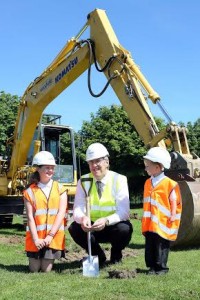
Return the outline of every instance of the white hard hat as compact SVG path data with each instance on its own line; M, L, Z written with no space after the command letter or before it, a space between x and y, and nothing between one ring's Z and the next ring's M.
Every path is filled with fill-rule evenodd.
M147 159L153 162L157 162L163 165L164 168L169 169L170 167L171 161L171 157L169 153L166 149L159 147L152 147L143 158L146 159Z
M88 161L96 159L103 157L109 156L109 154L105 146L100 143L95 143L91 144L88 148L86 152L86 161Z
M46 151L41 151L37 153L33 158L32 165L38 165L36 166L45 165L51 165L55 166L56 165L55 160L53 156L50 152Z

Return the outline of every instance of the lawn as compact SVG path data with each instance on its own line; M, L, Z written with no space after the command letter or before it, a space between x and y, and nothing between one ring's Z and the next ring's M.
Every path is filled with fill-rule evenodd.
M28 272L27 263L27 259L24 250L24 230L23 226L19 224L15 224L10 228L0 228L0 300L20 300L35 299L40 300L52 299L56 300L67 299L105 299L115 299L119 300L140 299L200 299L200 248L194 248L177 250L172 249L169 256L169 264L170 271L168 274L160 276L154 275L146 275L146 269L144 261L144 240L141 234L140 229L141 222L140 219L132 219L134 231L130 245L124 252L124 259L122 264L106 267L100 271L99 277L93 278L83 277L81 265L78 260L82 254L81 250L70 239L68 232L66 232L68 252L66 254L66 260L56 262L54 269L51 273L47 274L42 273L32 274ZM124 279L116 279L109 276L109 271L117 270L126 271L132 271L138 269L135 277ZM134 210L140 217L141 210ZM15 218L15 223L21 220Z

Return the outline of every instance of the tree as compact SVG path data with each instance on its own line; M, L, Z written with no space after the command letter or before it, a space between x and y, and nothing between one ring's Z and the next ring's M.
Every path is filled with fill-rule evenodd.
M143 144L133 126L130 122L125 111L121 106L113 105L110 107L100 107L95 116L92 112L90 122L87 121L83 122L82 129L78 132L81 136L83 141L82 150L82 158L85 158L84 155L87 148L92 142L100 141L108 148L110 155L111 161L113 157L114 158L112 162L112 169L118 169L118 171L122 171L124 158L128 155L138 158L140 153L143 148ZM134 141L137 140L137 142Z
M0 155L4 157L5 156L7 156L6 142L8 138L12 136L14 131L17 112L19 105L20 99L17 95L12 96L11 94L7 94L1 90L0 95L0 121L1 119L0 126Z

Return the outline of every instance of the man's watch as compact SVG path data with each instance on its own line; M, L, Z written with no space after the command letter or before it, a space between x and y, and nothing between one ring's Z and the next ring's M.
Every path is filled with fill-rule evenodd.
M106 218L105 226L108 226L109 224L109 220Z

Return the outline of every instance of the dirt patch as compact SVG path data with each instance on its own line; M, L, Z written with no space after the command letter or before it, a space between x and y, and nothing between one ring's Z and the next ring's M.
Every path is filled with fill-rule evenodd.
M66 251L65 259L69 262L80 261L85 257L88 255L85 250L81 249L77 249L79 250L71 251ZM127 248L123 250L123 258L128 257L136 257L137 255L136 250L130 249L131 248ZM108 261L110 258L110 250L108 249L103 249L105 250L105 254Z
M24 237L15 235L13 237L13 235L11 236L0 236L0 244L20 244L24 243Z
M130 219L140 220L143 218L139 217L138 213L133 213L131 214L130 215Z
M75 249L66 249L65 260L65 261L69 262L73 262L80 261L85 257L88 255L85 250L82 249L78 247L74 250ZM24 244L25 242L25 237L16 235L12 235L8 236L1 235L0 238L0 244ZM123 251L123 258L128 257L136 257L137 255L137 251L127 247ZM110 249L109 247L105 247L104 250L108 261L110 258Z

